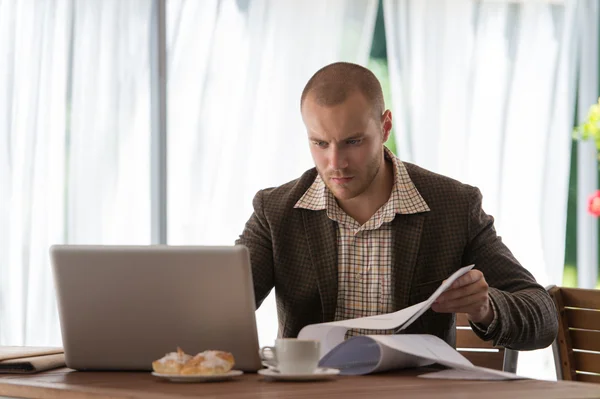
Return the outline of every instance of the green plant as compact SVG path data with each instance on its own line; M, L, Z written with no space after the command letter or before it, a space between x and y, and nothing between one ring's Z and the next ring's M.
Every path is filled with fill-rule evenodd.
M594 140L600 158L600 97L597 103L590 106L586 119L579 125L574 128L573 133L573 138L576 140ZM597 217L600 217L600 189L589 195L587 207L589 213ZM575 265L565 265L563 280L564 286L577 286L577 269ZM597 282L596 287L600 289L600 278Z
M573 133L573 137L577 140L594 140L596 147L599 151L600 155L600 97L597 103L590 106L587 117L584 122L574 128ZM600 216L600 190L598 190L588 198L588 212L596 217Z
M592 105L589 109L587 117L583 123L575 127L573 133L573 137L578 140L587 140L594 139L597 149L600 150L600 97L597 103Z

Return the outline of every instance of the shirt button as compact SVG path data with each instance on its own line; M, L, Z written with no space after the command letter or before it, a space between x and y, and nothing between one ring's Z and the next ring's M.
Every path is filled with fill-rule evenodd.
M362 281L362 277L360 273L356 273L356 280L358 281Z

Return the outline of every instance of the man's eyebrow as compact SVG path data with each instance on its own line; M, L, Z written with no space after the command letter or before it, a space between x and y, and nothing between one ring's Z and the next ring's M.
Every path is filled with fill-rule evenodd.
M365 136L364 133L357 133L354 135L343 139L346 140L354 140L363 138Z
M348 137L343 138L341 141L355 140L363 138L366 135L363 133L357 133L353 135ZM310 135L309 138L310 141L327 141L320 138Z

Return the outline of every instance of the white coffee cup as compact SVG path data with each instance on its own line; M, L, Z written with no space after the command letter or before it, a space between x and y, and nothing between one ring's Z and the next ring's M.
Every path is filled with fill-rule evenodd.
M304 374L313 373L317 369L320 356L320 342L313 340L306 340L291 338L285 338L281 339L276 339L274 347L270 346L263 347L260 352L262 359L269 365L275 367L281 374Z

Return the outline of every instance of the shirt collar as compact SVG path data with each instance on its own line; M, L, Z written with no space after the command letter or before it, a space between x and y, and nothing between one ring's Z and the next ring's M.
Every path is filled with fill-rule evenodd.
M430 209L427 204L418 191L411 179L404 165L399 158L394 155L386 146L384 149L386 158L392 161L394 168L394 184L390 198L382 208L382 214L387 215L386 219L396 214L412 214L430 211ZM297 202L294 207L318 211L319 210L331 209L327 206L336 200L319 175L317 176L312 184Z

